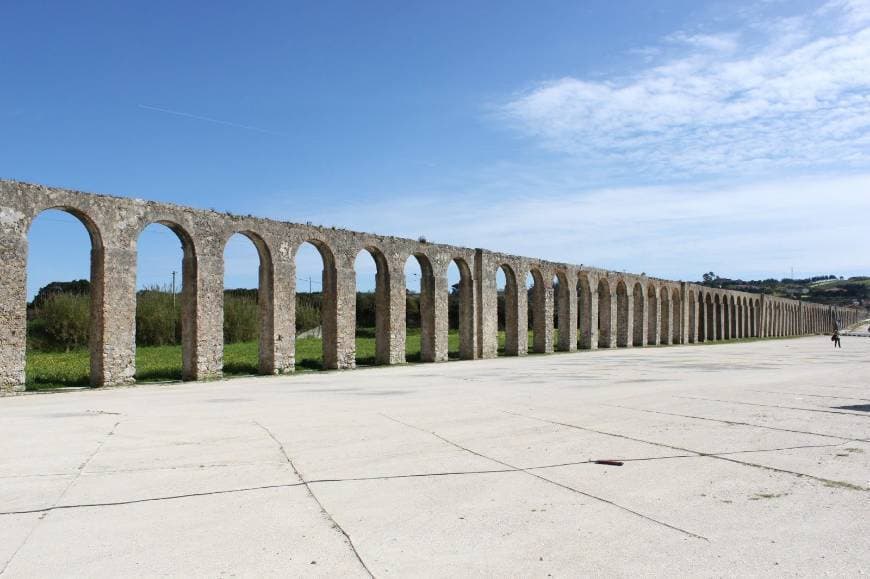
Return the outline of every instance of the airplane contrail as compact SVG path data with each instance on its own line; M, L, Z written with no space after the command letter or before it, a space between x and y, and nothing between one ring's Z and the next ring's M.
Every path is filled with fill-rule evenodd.
M237 128L283 137L288 135L277 132L253 126L197 115L190 113L158 107L142 104L136 105L142 109L160 112L177 116L214 123Z

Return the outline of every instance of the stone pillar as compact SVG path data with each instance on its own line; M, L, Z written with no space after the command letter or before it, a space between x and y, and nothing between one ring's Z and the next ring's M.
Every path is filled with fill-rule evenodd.
M0 277L0 395L24 391L25 387L27 297L26 293L27 243L27 225L24 215L6 207L0 209L0 262L2 266Z
M389 269L389 284L385 286L385 299L389 304L388 310L385 314L385 332L388 337L388 352L381 354L380 362L390 364L401 364L406 362L406 305L407 301L406 282L404 268L404 263L389 259L386 264Z
M432 359L427 361L441 362L448 360L448 353L449 321L448 317L449 309L448 297L449 291L449 285L447 277L447 264L439 263L433 263L433 288L432 292L433 298L433 352Z
M647 327L646 340L648 345L658 345L660 338L660 315L658 293L658 289L653 285L649 285L646 292L647 306ZM650 295L650 288L652 291L652 295Z
M479 358L493 358L497 357L498 341L497 293L496 274L497 264L492 258L491 254L481 249L475 250L474 273L475 292L477 319L477 350Z
M626 302L625 306L626 314L625 343L624 347L630 348L634 346L634 317L633 290L626 284L626 296L625 298Z
M458 294L459 302L459 314L458 327L460 342L460 359L478 359L478 333L477 326L479 322L477 291L478 285L474 276L474 269L463 263L460 267L460 282Z
M261 262L260 288L267 288L266 296L269 300L267 306L271 311L267 314L271 321L270 328L266 323L264 329L268 328L268 334L261 334L261 348L260 371L264 373L282 374L295 371L295 334L296 280L295 267L290 244L286 242L272 248L271 265L270 271L265 271Z
M672 320L670 295L667 295L668 300L660 294L659 302L660 306L659 314L660 338L659 343L665 345L671 345L672 327ZM659 292L669 292L668 288L662 287Z
M534 352L539 353L553 353L553 292L552 279L548 276L541 275L541 279L536 279L532 293L533 305L533 334Z
M599 310L599 303L597 285L597 281L594 283L590 283L590 288L589 295L590 303L589 312L590 310L589 323L590 349L599 349Z
M183 284L181 297L182 321L183 366L182 375L184 380L204 380L222 377L223 351L223 250L217 243L211 241L198 244L196 256L186 250L182 263Z
M528 354L528 331L529 327L528 320L528 293L525 287L526 271L524 270L517 276L516 293L516 312L515 316L516 324L516 334L518 338L516 348L516 355L524 356ZM506 319L506 326L509 324Z
M557 314L558 318L559 335L558 342L558 350L572 352L577 350L578 334L578 306L576 284L576 276L566 276L559 278L559 305Z
M593 301L593 295L591 289L591 285L587 281L582 281L578 278L575 278L580 294L577 303L579 322L578 335L579 333L579 347L582 349L593 349L597 347L597 336L594 336L593 329L597 327L597 320L593 321Z
M92 249L91 289L91 385L96 386L129 384L135 382L135 327L137 259L135 250L126 247L108 247Z
M323 318L323 332L324 366L329 369L347 369L354 368L356 347L355 339L356 323L356 275L354 267L355 256L335 254L335 269L328 284L326 269L324 269L324 288L329 287L329 292L324 291ZM331 328L327 330L327 310ZM330 300L326 296L330 294L334 297Z

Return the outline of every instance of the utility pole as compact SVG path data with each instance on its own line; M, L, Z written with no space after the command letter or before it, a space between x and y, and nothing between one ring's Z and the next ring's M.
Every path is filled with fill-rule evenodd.
M309 285L309 292L307 293L311 294L312 292L312 277L310 276L308 277Z
M172 293L172 297L173 309L175 308L176 302L176 273L177 273L174 269L172 272L172 287L171 289Z

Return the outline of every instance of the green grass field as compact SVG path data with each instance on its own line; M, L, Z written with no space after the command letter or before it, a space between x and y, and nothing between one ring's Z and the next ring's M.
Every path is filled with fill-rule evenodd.
M28 351L26 368L27 390L45 390L69 387L84 387L89 385L89 353L82 349L67 353ZM174 381L181 379L182 355L181 346L161 346L157 347L138 347L136 355L136 382ZM250 375L257 374L258 342L243 342L226 345L224 349L224 374L228 376ZM322 343L320 339L307 338L296 341L296 371L314 371L322 369ZM357 353L357 364L363 366L375 364L375 346L374 329L359 329L356 341ZM420 331L411 329L408 333L406 343L406 357L408 362L420 362ZM450 359L459 359L459 336L457 331L451 330L448 337ZM499 337L500 350L504 345L503 331Z

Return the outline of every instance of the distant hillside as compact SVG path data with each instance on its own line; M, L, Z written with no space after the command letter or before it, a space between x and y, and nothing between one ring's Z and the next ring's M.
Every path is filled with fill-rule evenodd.
M855 306L870 308L870 276L861 276L844 279L831 275L800 279L783 278L785 279L746 280L725 278L711 272L704 274L701 284L710 287L729 289L753 293L757 293L840 306Z

